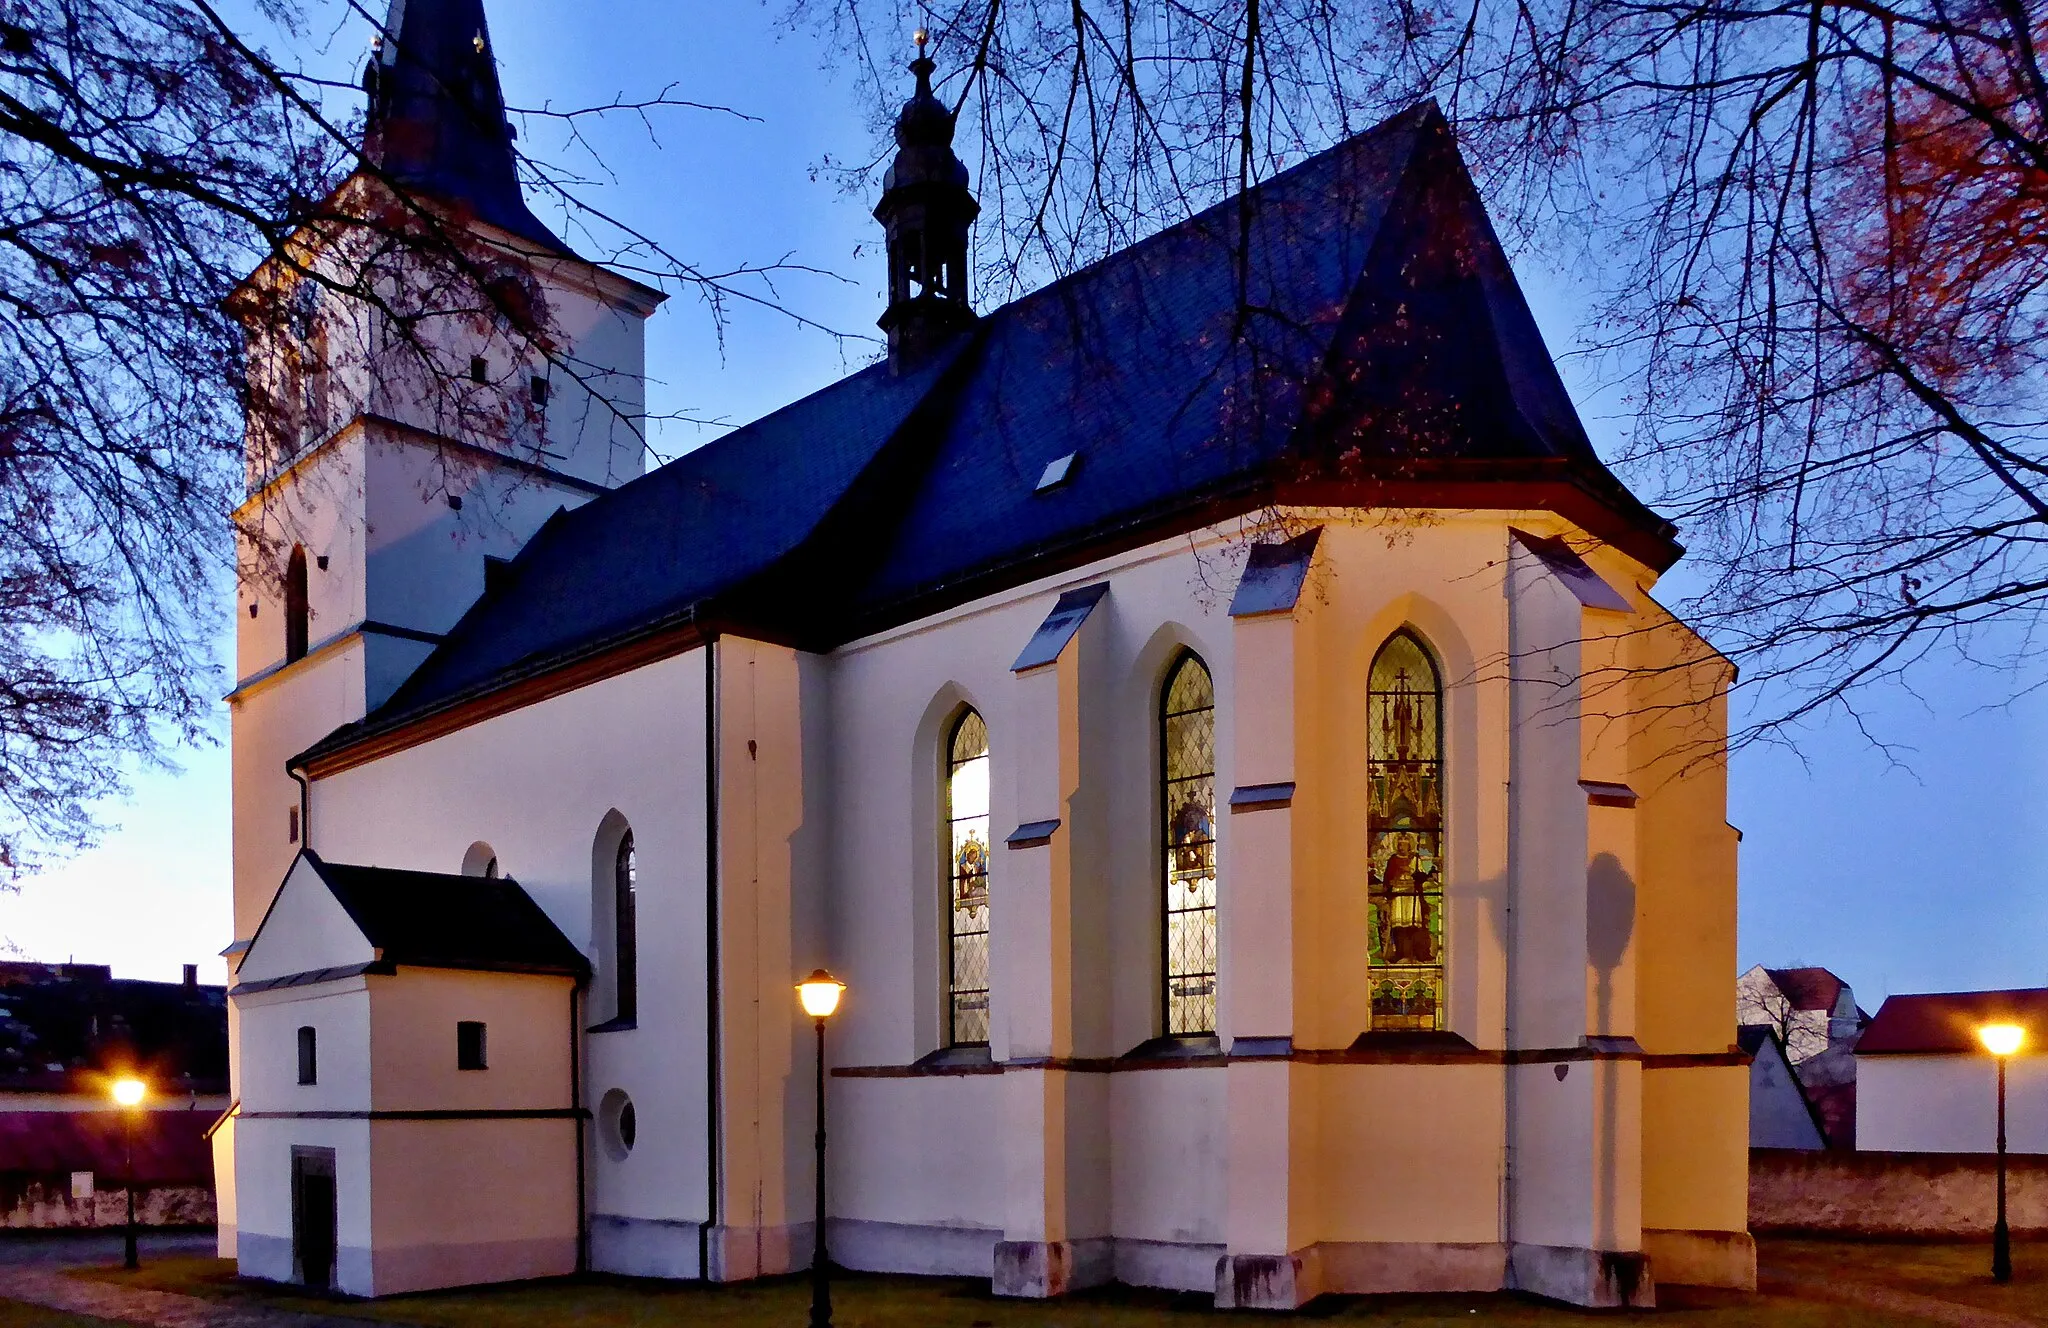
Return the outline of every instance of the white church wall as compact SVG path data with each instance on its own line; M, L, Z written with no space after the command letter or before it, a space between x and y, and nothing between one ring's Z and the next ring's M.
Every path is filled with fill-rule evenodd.
M1167 1068L1110 1075L1113 1138L1111 1173L1113 1231L1120 1238L1180 1248L1214 1246L1201 1288L1213 1287L1215 1254L1221 1253L1226 1193L1223 1126L1225 1075L1221 1068Z
M338 1286L354 1295L371 1293L370 1252L372 1248L368 1121L359 1117L370 1109L371 1026L365 980L359 977L330 983L235 996L241 1042L240 1114L233 1135L237 1260L244 1275L283 1281L292 1280L292 1163L294 1146L333 1149L335 1156ZM298 1029L315 1029L316 1083L298 1084ZM334 1113L324 1119L299 1113Z
M557 509L578 507L592 496L589 492L481 456L451 452L427 441L372 425L365 451L369 475L365 494L364 613L370 620L423 632L446 633L484 592L486 555L511 558ZM451 497L463 503L459 511L449 506Z
M346 1294L369 1295L376 1293L372 1264L372 1198L369 1163L371 1122L365 1119L252 1119L245 1115L237 1124L235 1139L238 1217L237 1248L238 1271L245 1276L283 1282L296 1280L293 1264L291 1174L294 1146L332 1150L335 1160L337 1246L336 1287Z
M234 937L244 941L252 936L301 843L291 836L300 801L300 787L286 772L287 761L339 725L362 715L363 641L358 636L342 643L334 650L302 661L286 673L239 690L230 701L234 748L231 777L235 890Z
M481 839L573 942L595 955L591 921L593 839L610 810L620 811L634 832L639 873L639 1007L637 1027L586 1037L585 1105L595 1111L614 1088L626 1094L636 1110L637 1141L622 1157L606 1146L602 1129L589 1157L594 1258L611 1271L695 1275L698 1224L706 1211L705 929L704 655L696 649L483 722L314 783L314 848L333 861L457 872L470 845ZM622 1267L606 1261L622 1231L633 1234L633 1261Z

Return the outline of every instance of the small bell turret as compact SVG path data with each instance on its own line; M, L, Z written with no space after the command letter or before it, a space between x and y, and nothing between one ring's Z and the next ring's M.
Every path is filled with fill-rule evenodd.
M909 68L916 78L915 93L902 109L894 132L899 149L885 177L883 194L873 214L885 227L888 256L888 305L878 324L887 334L891 361L917 358L972 324L976 317L967 297L967 234L980 209L968 186L968 171L952 149L955 115L933 93L929 79L936 66L924 53L927 34L920 29L915 36L918 53Z

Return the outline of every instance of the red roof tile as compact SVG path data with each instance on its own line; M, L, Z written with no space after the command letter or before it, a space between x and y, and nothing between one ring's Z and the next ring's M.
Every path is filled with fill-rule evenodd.
M123 1113L109 1110L0 1112L0 1172L44 1174L92 1170L102 1186L119 1185L128 1172ZM205 1132L216 1116L212 1111L180 1110L143 1111L137 1114L134 1142L134 1179L145 1184L212 1183L212 1151Z
M1944 1054L1981 1052L1976 1030L1986 1022L2015 1022L2028 1029L2028 1050L2039 1051L2048 1041L2048 987L2000 991L1924 994L1888 997L1856 1045L1856 1054Z

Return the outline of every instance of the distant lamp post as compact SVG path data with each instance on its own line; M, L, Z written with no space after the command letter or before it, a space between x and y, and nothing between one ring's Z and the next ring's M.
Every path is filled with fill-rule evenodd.
M124 1230L124 1268L131 1270L139 1268L135 1200L134 1139L139 1109L147 1094L147 1086L141 1079L123 1076L112 1085L112 1099L123 1109L125 1158L124 1173L124 1188L126 1192L126 1218Z
M837 1009L846 985L821 968L797 985L802 1010L814 1020L816 1035L815 1215L810 1328L832 1328L826 1232L825 1175L826 1145L825 1106L825 1024Z
M2007 1062L2025 1043L2025 1029L2018 1025L2007 1023L1986 1024L1978 1029L1979 1040L1995 1059L1997 1067L1997 1114L1996 1137L1997 1170L1996 1215L1993 1236L1992 1274L1995 1281L2003 1283L2011 1280L2010 1238L2007 1217L2007 1165L2006 1102Z

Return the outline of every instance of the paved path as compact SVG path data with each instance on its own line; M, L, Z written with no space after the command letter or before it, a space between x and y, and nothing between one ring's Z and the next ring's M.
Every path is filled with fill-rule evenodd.
M1759 1280L1759 1290L1770 1294L1907 1315L1958 1328L2043 1328L2039 1320L1865 1283L1837 1280L1824 1282L1776 1278L1766 1275Z
M64 1268L119 1262L120 1234L100 1231L87 1234L31 1235L0 1239L0 1297L147 1328L366 1328L363 1319L301 1313L250 1305L232 1305L179 1294L129 1287L65 1275ZM170 1255L208 1255L214 1250L211 1233L147 1234L141 1248L142 1260Z

